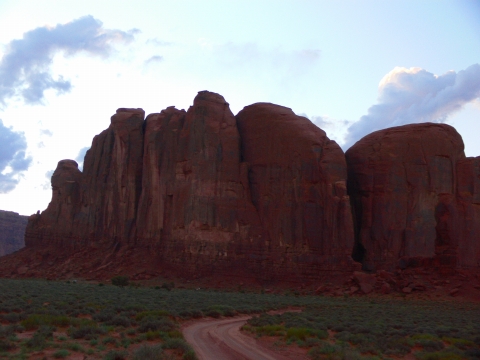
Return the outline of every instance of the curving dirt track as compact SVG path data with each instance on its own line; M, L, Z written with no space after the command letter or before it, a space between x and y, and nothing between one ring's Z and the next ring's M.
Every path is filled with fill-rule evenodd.
M204 360L220 359L225 360L292 360L292 356L287 356L271 350L263 346L255 339L241 333L240 329L251 316L243 316L226 319L208 319L193 323L183 328L183 333L186 340L194 349L199 359ZM305 357L300 357L296 359L302 359Z

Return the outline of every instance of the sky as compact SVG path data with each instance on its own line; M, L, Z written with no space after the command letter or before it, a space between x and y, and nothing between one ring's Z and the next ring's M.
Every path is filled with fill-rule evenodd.
M370 132L393 126L429 121L451 124L463 136L466 156L480 156L480 0L400 0L344 0L340 1L274 0L165 1L85 0L0 0L0 209L29 215L45 209L51 199L50 177L61 159L74 159L81 165L94 136L108 127L117 108L143 108L148 115L173 105L180 109L188 109L198 91L209 90L223 95L235 114L248 105L258 102L270 102L291 108L296 114L305 116L322 129L345 150Z

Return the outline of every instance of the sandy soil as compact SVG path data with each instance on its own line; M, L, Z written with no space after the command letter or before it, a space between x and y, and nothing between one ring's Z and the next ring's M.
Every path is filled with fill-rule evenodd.
M258 340L246 335L239 330L251 316L247 315L225 319L204 319L185 325L182 329L185 339L194 349L197 355L200 360L220 359L231 360L303 360L308 358L304 354L300 353L294 349L285 348L274 351L268 342Z

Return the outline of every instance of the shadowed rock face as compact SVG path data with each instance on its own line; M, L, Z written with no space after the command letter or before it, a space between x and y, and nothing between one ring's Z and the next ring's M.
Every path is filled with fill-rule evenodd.
M0 210L0 257L14 252L24 247L24 239L25 229L27 224L28 218L27 216L22 216L17 213L8 211L4 211Z
M349 189L356 221L356 242L353 254L354 259L362 262L365 269L370 270L381 268L389 269L424 263L426 259L433 260L433 264L440 268L470 267L478 265L480 246L478 242L480 217L478 212L480 183L478 177L479 159L465 158L463 141L455 129L447 125L426 123L396 127L375 132L360 140L346 152L348 168Z
M306 118L295 115L291 109L267 103L259 103L244 108L236 117L241 135L243 160L249 164L249 179L252 201L259 215L262 226L267 231L270 253L277 249L306 264L321 264L322 268L339 269L342 263L348 268L353 241L353 230L349 198L346 193L346 166L344 154L338 144L328 139L324 131L315 126Z
M110 127L94 138L91 149L86 154L83 174L79 171L75 161L61 160L52 178L53 197L48 207L42 214L30 217L26 238L27 246L63 249L68 254L92 247L92 257L104 257L85 265L85 269L107 266L109 262L128 263L135 255L141 254L142 262L186 276L214 275L218 272L241 276L245 274L264 279L292 277L316 277L319 270L345 269L352 267L353 229L348 197L346 193L346 163L341 148L306 118L298 117L289 109L271 104L258 104L247 107L235 117L223 97L204 90L198 94L188 111L167 108L160 113L149 115L145 121L142 109L119 109L112 118Z
M298 281L325 279L343 272L353 272L362 264L365 270L405 268L411 266L424 266L444 273L460 268L480 268L480 158L465 158L461 137L451 126L440 124L415 124L378 131L361 139L344 155L340 147L307 119L296 115L289 108L265 103L247 106L234 117L224 97L202 90L187 111L170 107L145 119L142 109L118 109L108 129L95 137L85 157L83 174L73 160L61 160L52 177L52 201L43 213L30 216L25 237L26 249L0 261L0 273L11 274L26 276L78 276L104 278L119 273L145 278L163 273L187 278L202 277L235 277L261 280ZM28 257L29 267L23 266Z

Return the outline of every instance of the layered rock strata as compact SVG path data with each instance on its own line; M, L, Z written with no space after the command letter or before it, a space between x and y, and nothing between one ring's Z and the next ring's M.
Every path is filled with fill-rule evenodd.
M28 221L28 217L20 215L17 213L9 211L4 211L0 210L0 257L14 252L24 247L25 246L24 239L25 229Z
M193 276L224 274L255 277L265 279L316 277L319 271L336 269L342 271L352 268L353 227L346 188L346 165L342 149L307 119L297 116L289 109L271 104L257 104L247 107L235 117L222 96L205 91L199 93L188 111L169 108L145 118L142 109L119 109L112 118L110 127L95 138L85 157L83 174L73 160L61 160L52 178L53 199L44 213L30 217L26 235L27 248L50 248L52 254L61 250L67 255L91 248L93 257L100 258L84 266L96 269L117 262L127 263L140 254L142 263L147 262L158 270L171 269L178 275Z
M465 158L463 141L454 128L444 124L425 123L408 125L381 130L368 135L359 141L346 152L349 194L352 200L355 223L356 240L353 255L354 259L362 263L365 270L390 269L400 267L424 265L446 270L461 267L478 267L480 259L480 202L479 158Z

